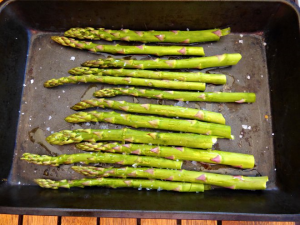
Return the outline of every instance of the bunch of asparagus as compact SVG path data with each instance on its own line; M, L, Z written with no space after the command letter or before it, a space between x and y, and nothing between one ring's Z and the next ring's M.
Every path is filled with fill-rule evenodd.
M55 181L47 179L35 179L36 183L43 187L52 189L90 186L121 187L128 187L187 192L201 192L211 189L211 185L233 189L262 190L266 188L267 177L254 177L236 176L181 170L184 159L201 162L227 165L239 168L250 169L254 167L255 161L252 155L214 150L210 150L219 137L233 139L230 126L225 125L225 118L219 113L180 107L150 104L138 104L122 101L114 101L101 98L85 100L74 105L72 109L79 110L97 107L114 109L132 113L150 114L154 116L92 111L75 113L65 118L67 122L75 123L90 122L107 122L129 126L184 132L182 133L168 133L134 130L126 128L117 130L109 129L102 130L92 129L64 130L50 135L46 140L51 144L63 145L75 143L76 147L89 153L82 153L56 156L40 155L25 153L21 159L33 164L57 166L64 164L82 163L86 164L97 163L108 163L134 166L121 168L106 168L86 166L72 166L73 170L88 177L80 180L65 180ZM186 92L173 90L204 91L207 83L219 85L226 83L226 76L222 74L209 74L198 72L153 71L148 69L200 69L236 65L242 57L240 54L224 54L215 56L180 59L129 60L112 58L101 59L84 62L81 67L72 68L69 72L72 76L49 80L44 83L44 87L53 87L66 84L82 82L102 83L118 85L143 86L164 89L171 89L166 91L134 88L117 88L100 90L94 93L94 97L111 97L119 95L125 95L159 99L167 99L183 101L227 102L244 103L254 103L256 98L254 93L230 93ZM114 30L87 28L73 28L65 32L65 37L55 36L51 39L62 45L94 52L104 52L114 54L150 54L159 56L170 55L185 55L204 56L204 48L184 45L196 42L216 41L230 32L229 28L221 30L217 29L201 31L150 31ZM165 42L182 43L182 46L154 46L142 45L130 46L99 44L76 40L72 38L111 41L115 40L149 42Z

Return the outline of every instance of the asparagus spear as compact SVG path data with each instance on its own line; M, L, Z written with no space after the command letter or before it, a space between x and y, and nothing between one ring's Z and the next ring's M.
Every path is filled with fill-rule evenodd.
M150 42L163 42L184 43L205 42L214 41L218 41L221 37L230 34L230 28L222 29L216 29L196 31L180 31L176 30L170 31L134 31L126 29L118 30L112 30L101 28L96 29L88 27L86 28L72 28L63 34L68 37L72 37L80 39L87 39L98 40L103 39L109 41L118 40L127 41Z
M77 67L70 70L69 71L70 74L79 76L84 75L98 75L96 76L106 75L120 77L130 77L143 78L163 80L176 80L188 82L199 82L217 84L226 84L226 76L222 74L209 74L198 72L170 72L160 71L142 70L122 69L124 68L118 69L104 69L85 67Z
M90 42L79 41L71 38L55 36L51 36L52 40L64 46L67 46L75 48L88 50L94 52L102 52L114 54L138 54L155 55L159 56L170 55L188 55L203 56L205 55L204 51L202 47L182 46L148 46L144 45L134 46L123 46L118 44L114 45L109 45L97 44Z
M240 168L253 168L255 163L253 155L243 154L239 153L227 152L215 150L203 150L180 147L153 146L142 144L124 144L116 142L114 143L96 143L84 142L82 143L76 144L76 147L82 150L87 151L101 151L122 153L142 155L158 157L162 157L175 160L187 160L228 165Z
M143 156L129 155L117 154L97 152L95 153L87 153L69 154L65 154L57 156L40 155L28 153L24 153L21 159L33 164L42 165L58 166L63 164L82 163L88 164L93 163L114 163L124 165L143 166L156 167L176 169L180 169L182 165L182 161L175 161L167 159L153 157Z
M78 143L84 141L94 142L99 141L120 141L125 142L153 144L162 145L181 146L197 148L210 149L217 140L217 138L213 136L202 135L185 133L162 133L145 131L141 131L124 128L125 129L104 129L106 130L90 129L65 130L51 134L45 139L51 144L63 145L65 144Z
M184 107L163 105L149 104L139 104L122 101L112 101L101 98L97 99L84 100L78 103L71 107L71 109L76 110L80 110L94 107L109 108L130 112L140 113L147 114L153 114L165 116L170 117L179 117L199 120L221 124L225 124L225 118L219 113L202 110L188 108Z
M122 88L104 89L96 91L94 94L95 97L112 97L120 95L129 95L138 97L142 97L158 99L166 99L184 101L188 101L211 102L226 102L247 103L251 103L256 101L256 97L255 93L233 93L215 92L211 93L207 92L200 93L196 92L192 92L170 91L166 91L151 89L153 90L147 89L138 89L131 87L133 88Z
M202 69L210 67L220 67L227 66L236 65L242 57L239 53L232 54L226 54L214 56L206 57L200 57L184 59L173 60L156 58L155 60L132 60L110 58L94 60L84 62L81 66L105 68L110 67L125 68L146 69Z
M174 131L178 131L192 133L211 135L215 136L228 138L231 139L231 130L230 126L219 124L210 123L202 122L195 120L184 120L167 118L161 117L149 116L145 116L130 114L120 114L114 111L110 112L105 112L92 111L88 112L81 112L73 114L65 118L65 121L72 123L93 122L106 122L115 124L119 124L129 126L136 128L140 127L145 128L160 129Z
M83 174L87 176L98 177L120 177L124 178L129 177L143 178L156 179L161 179L165 180L186 182L197 183L203 183L233 189L256 190L262 190L266 189L266 183L268 180L268 176L257 177L253 177L237 176L218 174L203 172L183 170L178 171L178 170L159 169L145 168L132 168L128 167L122 168L111 168L89 167L85 167L73 166L72 169L79 173Z
M49 80L44 83L44 87L55 87L61 85L80 82L85 83L104 83L118 85L142 86L162 88L179 89L196 90L200 91L204 91L206 86L205 83L191 82L174 81L166 80L160 80L148 79L125 77L127 78L119 77L101 76L87 75L84 76L74 76L62 77L57 79L53 79Z
M78 187L83 188L86 186L102 186L114 188L128 188L128 187L140 189L145 188L148 190L152 189L172 191L183 192L203 192L210 189L209 185L191 183L175 182L154 180L138 179L123 179L109 178L105 178L89 179L85 178L78 180L64 180L56 181L49 179L35 179L35 181L40 187L53 189L64 188Z

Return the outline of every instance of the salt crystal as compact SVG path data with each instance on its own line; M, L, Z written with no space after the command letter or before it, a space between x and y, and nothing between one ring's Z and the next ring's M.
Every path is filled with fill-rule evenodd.
M243 130L244 129L247 129L248 127L248 125L242 125Z
M23 84L24 88L26 85L27 84Z
M251 126L248 126L248 129L251 130Z
M263 78L263 75L261 75L261 78Z
M182 101L178 101L178 102L173 105L176 106L183 106L184 104L184 102Z
M55 131L51 131L51 134L55 133L53 132Z
M274 168L274 171L276 171L276 168Z
M34 88L37 89L37 87Z
M263 42L264 46L268 45L264 42L264 44Z
M69 59L72 61L76 60L75 59L75 57L73 56Z
M240 135L238 136L241 138L244 136Z
M24 115L26 113L23 112L20 114Z
M186 104L189 104L189 101L186 101Z
M239 40L239 44L240 42L242 45L243 41L244 40Z
M272 136L274 136L274 133L272 133Z
M42 67L39 68L42 69Z
M236 81L239 82L239 80Z
M57 97L60 98L60 96Z
M192 164L196 166L197 166L197 162L196 161L192 161Z
M32 85L34 83L34 79L32 79L30 81Z
M62 90L63 93L65 93L65 90Z
M38 49L41 50L41 48Z
M240 34L240 37L243 37L243 34Z
M87 123L84 125L89 126L90 126L90 123Z
M270 147L266 146L266 150L267 149Z
M51 114L48 119L49 120L53 119L52 118Z
M249 74L247 77L248 81L250 78Z
M187 28L187 31L189 31L189 28Z
M47 127L46 130L49 131L50 131L50 127Z

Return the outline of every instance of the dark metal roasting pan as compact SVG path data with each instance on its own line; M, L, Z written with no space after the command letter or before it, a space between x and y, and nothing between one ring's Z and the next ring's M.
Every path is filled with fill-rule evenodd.
M45 1L38 0L21 1L8 0L0 3L0 213L47 215L153 218L241 220L300 221L300 215L300 44L300 18L299 9L293 2L280 0L200 1ZM224 68L214 68L207 71L227 74L228 82L225 86L208 85L207 91L255 92L258 100L253 104L228 104L183 102L183 106L210 110L223 113L235 136L235 140L219 140L214 148L220 150L253 154L257 163L253 170L243 170L220 166L206 166L200 163L186 162L184 168L192 170L200 170L218 173L237 174L256 176L262 175L270 176L266 191L238 191L219 189L202 193L179 193L124 189L93 188L64 190L45 190L32 183L34 178L48 178L55 179L80 178L78 174L72 172L69 166L54 167L33 165L19 159L24 152L43 154L71 153L76 151L73 146L50 146L43 139L50 134L63 129L121 127L102 123L74 125L66 123L63 118L73 112L69 107L83 99L90 98L94 90L110 86L99 84L95 85L85 84L66 85L51 89L44 88L43 84L46 80L67 75L67 71L85 61L107 56L109 54L94 54L61 46L51 41L50 36L60 34L72 27L103 27L113 29L126 28L136 30L195 30L231 27L231 34L214 43L201 43L208 56L226 53L241 53L243 58L236 66ZM123 100L175 105L176 101L162 101L128 97L115 97ZM132 56L136 58L148 58L151 56ZM242 125L252 126L245 130Z

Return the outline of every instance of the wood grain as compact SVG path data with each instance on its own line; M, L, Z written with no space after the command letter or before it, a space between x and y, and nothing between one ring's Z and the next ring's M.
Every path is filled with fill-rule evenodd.
M97 218L95 217L62 217L61 221L61 225L97 225Z
M256 221L258 222L248 221L250 222L242 221L222 221L222 225L295 225L295 223L293 222L262 222Z
M133 218L100 218L100 225L137 225L137 219Z
M217 221L213 220L182 220L181 223L181 225L217 225Z
M159 219L141 219L141 225L177 225L177 220L160 219Z
M18 225L19 216L17 215L1 214L0 215L0 225ZM1 0L0 1L1 3Z
M58 217L56 216L36 216L24 215L23 218L23 225L57 225Z

